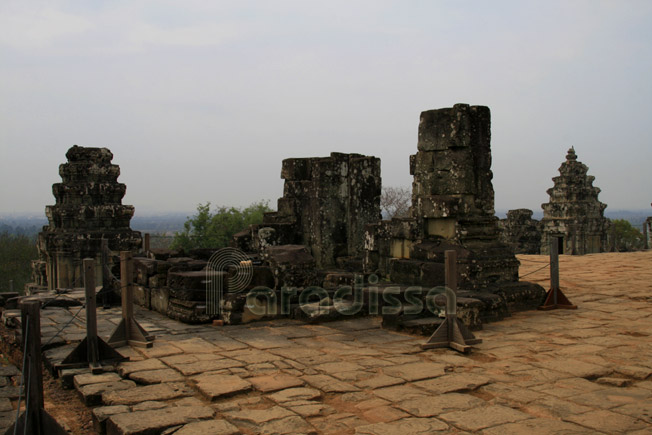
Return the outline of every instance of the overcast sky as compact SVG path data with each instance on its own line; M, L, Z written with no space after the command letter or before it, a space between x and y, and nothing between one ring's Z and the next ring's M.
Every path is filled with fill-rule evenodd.
M419 112L464 103L489 106L492 113L492 146L496 209L529 208L539 211L568 148L574 145L579 160L588 165L608 209L650 209L652 192L652 1L335 1L199 1L125 0L109 1L0 1L0 213L42 212L45 205L54 203L50 185L61 180L57 171L71 145L109 147L121 169L120 181L127 184L126 204L134 204L139 215L165 211L194 211L198 203L244 206L261 199L269 199L273 207L282 193L281 160L290 157L328 156L333 151L380 156L384 186L410 186L409 155L416 152Z

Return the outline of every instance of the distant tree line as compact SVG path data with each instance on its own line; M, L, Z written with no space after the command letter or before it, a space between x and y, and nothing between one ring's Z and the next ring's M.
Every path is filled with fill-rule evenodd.
M15 235L5 231L0 233L0 291L9 291L10 280L13 280L14 290L22 293L24 288L25 284L31 281L31 260L37 259L38 255L35 237L31 237L24 235Z
M262 223L264 213L272 211L269 207L267 201L260 201L243 208L220 206L213 213L210 208L210 202L198 205L196 214L185 221L183 231L175 233L171 248L188 250L196 248L220 248L228 246L234 234L246 229L249 225Z
M614 229L615 240L614 242L616 250L621 252L626 251L631 251L642 250L645 245L644 237L641 231L635 227L628 221L624 219L614 219L612 222Z

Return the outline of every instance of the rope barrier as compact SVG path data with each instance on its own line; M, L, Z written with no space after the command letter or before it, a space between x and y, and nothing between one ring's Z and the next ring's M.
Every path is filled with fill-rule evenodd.
M25 373L27 354L27 338L29 331L29 322L26 322L25 331L25 335L23 338L24 344L23 361L21 375L21 381L19 389L19 393L17 405L15 422L14 427L14 435L18 434L17 433L18 422L20 415L20 406L22 399L23 390L24 384ZM29 315L25 317L29 320Z
M27 387L27 391L25 403L25 413L24 422L25 420L23 435L27 435L27 430L29 426L28 421L29 421L30 399L30 394L32 377L30 375L28 378ZM31 358L30 357L30 367L32 363ZM40 371L40 368L36 368L39 369Z
M64 326L60 329L58 331L54 336L50 338L46 344L42 347L45 347L51 343L55 338L59 336L60 333L72 323L72 322L79 314L84 307L84 305L82 305L79 309Z
M524 262L540 264L549 263L548 261L540 261L532 260L524 258L518 258L519 261L523 261Z
M546 265L524 275L521 275L520 278L523 278L530 275L542 270L550 266L551 265L547 264Z

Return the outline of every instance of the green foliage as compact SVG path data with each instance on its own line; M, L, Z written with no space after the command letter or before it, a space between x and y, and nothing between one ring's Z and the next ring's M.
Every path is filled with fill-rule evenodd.
M631 225L631 223L623 219L616 219L611 222L614 226L615 240L615 246L618 251L634 251L643 249L644 245L644 240L642 232Z
M243 209L232 207L218 207L214 214L210 210L210 203L199 204L197 208L197 214L187 220L184 224L184 230L175 234L171 247L175 249L182 249L187 250L195 248L220 248L228 246L233 235L245 229L250 225L262 223L264 213L272 211L269 207L267 201L258 201Z
M14 291L22 292L26 283L31 281L31 260L38 258L38 254L35 239L24 235L12 235L6 232L0 233L0 291L9 291L9 281L13 280Z

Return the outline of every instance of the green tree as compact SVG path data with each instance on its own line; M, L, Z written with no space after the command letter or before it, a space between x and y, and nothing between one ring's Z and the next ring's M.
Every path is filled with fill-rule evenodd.
M644 240L642 232L636 228L632 226L630 222L624 219L616 219L611 222L614 226L615 244L617 251L633 251L643 249L644 245Z
M269 207L267 201L258 201L245 208L228 207L220 206L213 214L210 209L210 202L198 205L196 214L185 222L183 231L175 233L171 248L188 250L195 248L220 248L228 246L233 235L253 224L262 223L264 213L272 211Z
M38 258L38 253L35 238L24 235L12 235L5 231L0 234L0 291L9 291L9 281L13 279L14 290L22 293L25 284L31 281L31 260Z

